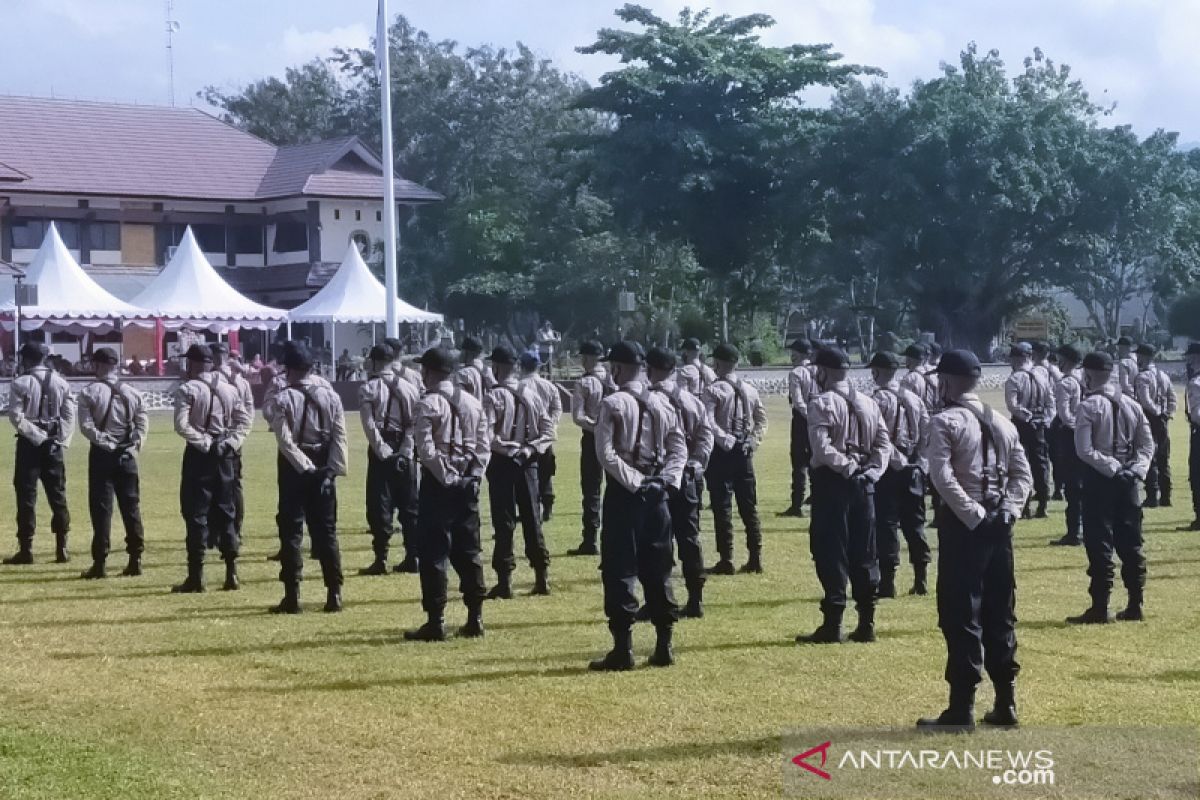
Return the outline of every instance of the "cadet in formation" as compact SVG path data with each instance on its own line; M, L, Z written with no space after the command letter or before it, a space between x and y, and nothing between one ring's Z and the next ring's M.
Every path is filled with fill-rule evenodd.
M613 641L612 651L588 666L598 671L633 669L632 628L638 609L636 586L640 582L648 615L656 630L656 647L647 664L663 667L673 664L672 634L678 611L670 581L674 562L667 490L679 489L688 458L686 443L677 415L662 393L650 391L642 377L643 354L639 345L623 341L609 349L608 362L619 390L603 400L596 428L596 449L607 475L601 536L601 571L605 612Z
M1010 350L1010 362L1012 372L1005 383L1005 396L1006 404L1030 464L1037 507L1032 516L1036 518L1046 518L1049 498L1050 465L1047 438L1047 431L1051 418L1055 415L1054 394L1045 377L1032 369L1032 346L1022 341L1013 345ZM1027 508L1022 516L1030 516Z
M1074 440L1078 409L1083 397L1082 378L1079 368L1082 358L1081 353L1073 346L1065 345L1058 349L1059 363L1063 375L1055 387L1057 425L1050 430L1059 438L1056 445L1059 456L1059 481L1066 503L1066 532L1062 538L1051 541L1052 546L1082 546L1083 483L1084 467L1075 448Z
M844 642L842 620L847 602L846 589L849 582L859 621L849 638L863 643L875 641L875 606L880 577L876 548L875 487L889 463L891 447L887 429L876 401L854 389L847 380L850 363L844 352L834 348L822 348L815 357L817 383L821 393L809 403L809 432L813 456L811 474L813 490L810 548L824 595L821 604L823 621L812 634L797 636L797 642L819 644Z
M14 470L14 483L17 509L16 520L18 551L3 562L12 565L28 565L33 563L32 545L36 529L37 486L41 483L52 512L51 527L56 539L56 563L69 562L69 543L70 517L66 495L65 449L69 446L75 427L76 404L67 382L45 363L50 351L43 343L27 342L19 351L21 374L11 382L8 414L17 436Z
M1117 352L1116 377L1120 393L1130 397L1136 397L1136 392L1134 384L1138 369L1137 361L1133 354L1134 343L1130 337L1122 336L1117 339Z
M1119 620L1136 621L1142 620L1146 571L1142 534L1141 487L1154 456L1154 445L1149 424L1139 404L1112 383L1114 366L1112 358L1105 353L1089 353L1083 360L1085 397L1078 410L1075 437L1076 450L1084 465L1083 533L1088 562L1090 606L1084 613L1066 619L1070 624L1092 624L1113 622L1108 605L1114 579L1113 552L1121 560L1121 576L1128 595L1127 607L1115 616Z
M213 358L213 374L231 385L237 392L243 406L252 416L254 407L253 393L248 380L241 375L239 362L231 358L228 346L220 341L209 345ZM242 536L242 529L245 512L242 451L244 440L236 448L233 454L233 497L235 509L234 520L235 533L240 543Z
M1061 474L1059 445L1060 441L1059 422L1056 410L1056 388L1063 375L1058 367L1050 363L1049 344L1043 341L1037 340L1030 343L1032 354L1031 372L1040 378L1049 389L1051 402L1055 407L1048 415L1046 430L1047 454L1050 466L1048 479L1051 489L1051 499L1057 501L1064 500L1062 478Z
M455 374L455 382L461 386L479 402L483 402L484 393L493 386L494 381L484 365L482 359L482 344L476 339L472 337L465 337L460 347L461 365Z
M1171 444L1170 439L1170 423L1177 411L1177 401L1169 375L1153 362L1157 352L1152 345L1141 343L1135 349L1138 371L1134 379L1135 398L1141 406L1149 424L1155 447L1155 453L1146 477L1144 508L1171 507L1172 485L1170 463Z
M1185 352L1185 358L1188 374L1188 380L1185 392L1185 414L1190 429L1188 469L1193 509L1193 521L1177 529L1183 531L1200 531L1200 342L1190 342Z
M706 389L717 380L714 370L704 363L701 357L702 346L697 338L689 338L684 340L681 349L684 363L678 368L677 381L685 390L700 398Z
M450 564L456 570L468 618L457 634L471 639L484 635L482 609L486 593L480 550L479 492L481 480L489 464L492 436L483 406L467 389L450 381L455 368L453 357L443 348L431 348L419 358L426 392L418 406L415 440L416 453L422 469L419 492L418 533L422 605L428 620L419 628L404 632L405 640L440 641L446 639L444 612L447 600L447 572Z
M105 347L96 350L92 358L97 378L79 393L78 406L80 429L84 437L91 443L88 460L88 486L89 508L93 531L91 548L92 566L81 575L86 579L106 578L106 563L109 553L114 494L123 521L128 562L121 575L137 576L142 574L142 556L144 549L144 530L140 510L139 455L148 433L148 416L141 392L118 379L119 357L113 349Z
M981 374L981 364L972 352L958 350L945 353L939 364L939 385L945 408L931 419L927 450L931 482L943 500L939 533L937 601L939 623L947 648L945 679L949 685L949 706L937 717L917 720L920 729L949 732L971 731L975 726L974 705L976 690L985 668L995 690L994 708L983 717L985 724L1003 727L1017 726L1015 684L1020 669L1016 656L1013 526L1027 499L1032 483L1031 473L1015 427L985 404L975 394Z
M539 374L540 361L537 353L527 352L521 354L518 359L521 374L519 382L529 387L536 393L542 402L543 412L548 418L551 434L549 439L541 442L538 446L536 456L538 479L538 493L543 523L551 520L555 497L553 479L557 471L557 463L554 449L559 423L563 414L562 401L558 387L552 382Z
M388 348L392 355L392 362L390 368L391 373L396 378L406 381L415 387L419 393L423 393L424 389L420 372L405 364L403 359L404 351L404 345L400 340L394 337L384 338L383 344Z
M365 362L370 378L359 389L359 409L362 426L368 443L366 483L366 514L372 537L373 563L359 572L365 575L386 575L389 571L388 558L395 521L399 518L404 558L394 567L397 573L418 573L417 537L418 472L414 457L414 432L417 406L420 400L420 393L417 387L394 372L395 356L390 347L385 344L372 347Z
M817 393L813 368L810 361L811 345L807 339L798 338L789 346L792 366L788 379L788 397L792 412L790 439L791 485L790 505L781 515L790 517L804 517L811 452L807 428L808 403Z
M581 430L580 478L582 501L582 541L578 547L568 551L568 556L598 555L597 538L601 521L601 496L604 471L596 454L594 430L603 398L611 393L610 378L600 362L604 350L598 341L584 341L580 346L580 356L583 372L573 392L571 411L572 419Z
M715 444L706 474L715 530L719 561L708 571L712 574L734 575L733 555L734 549L733 502L736 498L738 513L745 528L748 560L738 571L745 573L762 573L762 536L757 504L757 484L754 469L754 456L766 433L767 419L765 408L756 389L737 375L736 370L740 355L735 347L722 343L713 350L717 379L703 392L704 403L713 427Z

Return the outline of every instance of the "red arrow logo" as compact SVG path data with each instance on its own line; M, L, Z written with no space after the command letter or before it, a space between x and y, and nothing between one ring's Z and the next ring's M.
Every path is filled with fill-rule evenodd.
M825 780L831 780L831 774L807 762L807 759L820 752L820 766L824 767L827 760L828 750L831 745L831 741L827 741L822 744L812 748L796 756L792 759L792 763L799 767L804 769Z

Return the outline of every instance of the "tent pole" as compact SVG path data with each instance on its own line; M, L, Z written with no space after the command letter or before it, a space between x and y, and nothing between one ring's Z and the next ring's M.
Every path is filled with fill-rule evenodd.
M164 353L164 326L162 317L157 317L155 320L155 348L156 370L157 376L161 377L165 374Z
M336 352L336 322L330 321L330 331L331 375L333 380L337 380L337 369L338 355Z
M292 324L290 318L287 323L287 338L289 341L293 339L292 332Z
M386 297L386 336L396 336L398 332L397 317L397 227L393 146L388 23L388 0L379 0L376 61L380 71L383 176L384 190L384 262Z

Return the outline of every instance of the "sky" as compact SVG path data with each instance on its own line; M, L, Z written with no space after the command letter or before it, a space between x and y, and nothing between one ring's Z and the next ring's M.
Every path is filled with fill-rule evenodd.
M968 41L976 41L982 51L995 48L1015 72L1036 46L1057 62L1069 64L1097 101L1117 104L1110 122L1131 125L1143 136L1159 128L1180 132L1181 142L1200 142L1200 0L725 0L691 3L727 14L769 13L778 24L763 35L769 44L830 42L849 61L883 68L890 84L905 87L915 79L936 76L941 62L955 62ZM158 104L168 104L167 0L0 0L4 46L0 48L0 93ZM201 104L195 94L208 84L231 90L329 52L335 46L370 46L378 0L174 0L175 103ZM574 48L591 42L597 28L621 24L613 15L621 0L388 0L391 15L402 13L436 39L452 39L464 45L523 43L593 82L615 64L605 56L581 56ZM640 0L660 14L674 17L684 2Z

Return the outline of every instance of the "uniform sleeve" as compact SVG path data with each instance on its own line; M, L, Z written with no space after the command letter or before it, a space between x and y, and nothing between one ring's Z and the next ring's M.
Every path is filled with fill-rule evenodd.
M1120 389L1122 393L1128 396L1135 396L1134 379L1136 372L1136 366L1130 364L1129 360L1121 360L1118 372L1118 377Z
M1162 384L1163 394L1165 398L1165 407L1164 412L1169 418L1173 418L1177 411L1177 397L1170 376L1164 372L1159 372Z
M890 461L893 449L886 426L876 406L875 413L875 433L871 445L870 455L865 468L865 474L873 482L878 481L885 471Z
M1024 422L1031 418L1030 412L1021 405L1022 382L1024 383L1020 376L1025 373L1015 372L1008 377L1005 383L1005 400L1006 406L1013 420Z
M433 423L438 414L431 402L423 401L418 407L414 431L415 449L417 457L424 468L428 469L435 479L444 486L449 486L452 482L444 458L438 450L433 437Z
M296 424L294 417L293 403L288 402L279 402L273 416L272 429L276 437L279 451L293 468L299 473L307 473L315 469L315 465L297 445L293 435L293 429Z
M698 472L703 472L706 468L711 455L714 444L714 436L711 422L707 410L697 399L694 403L698 417L693 435L693 443L689 461L690 465Z
M1129 469L1144 480L1147 474L1155 454L1155 445L1147 418L1143 413L1139 413L1134 434L1133 447L1136 459Z
M205 452L210 449L212 442L211 437L193 427L191 423L191 411L194 400L185 383L176 390L174 405L174 428L177 434L181 436L187 444Z
M665 439L665 461L662 469L661 476L666 484L676 489L681 487L683 472L688 460L688 451L680 417L671 407L664 409L669 417L670 423L667 428Z
M133 413L131 422L133 429L131 438L134 449L140 452L148 437L149 419L144 396L139 392L134 391L133 396L132 409Z
M226 440L230 446L240 451L249 435L253 424L253 406L247 407L242 401L239 394L231 410L231 430Z
M496 453L506 456L514 456L520 448L515 442L503 439L496 431L498 419L502 419L505 410L500 407L500 403L492 390L484 393L482 405L487 422L487 438L489 454Z
M537 425L537 438L527 444L540 454L544 454L551 448L555 440L555 418L552 409L545 406L535 392L529 392L532 394L530 406L536 417ZM554 394L557 395L557 387L554 387ZM561 413L561 402L559 406Z
M87 441L105 449L112 449L115 443L109 442L110 438L96 427L93 406L94 402L91 386L80 392L78 402L78 420L81 433Z
M768 427L768 419L766 409L757 391L749 386L749 391L753 393L752 404L752 414L754 422L754 428L752 436L755 449L760 446L766 435Z
M590 383L588 376L584 376L575 386L572 397L571 414L573 421L584 431L594 431L596 420L587 416L586 411L588 400L591 394Z
M1134 380L1134 388L1135 396L1145 414L1150 417L1158 417L1162 415L1163 409L1158 403L1156 395L1158 387L1157 376L1151 371L1145 370L1138 373Z
M362 427L370 449L379 460L386 460L393 455L391 447L383 441L377 423L378 410L380 403L380 398L378 389L382 387L381 382L372 380L365 383L359 388L359 413Z
M595 433L595 444L597 457L607 474L616 480L629 491L634 492L639 490L645 478L643 474L626 463L618 456L614 442L615 426L613 404L606 402L601 405Z
M474 457L466 470L469 476L482 479L490 462L491 456L490 443L491 431L493 427L493 419L487 409L482 406L476 422L473 440Z
M346 476L348 472L349 461L348 450L348 441L344 407L340 398L335 392L330 392L331 404L331 438L328 465L337 476Z
M1107 477L1112 477L1120 470L1120 464L1116 459L1106 455L1097 450L1093 441L1093 430L1096 420L1096 414L1091 403L1082 403L1078 409L1075 433L1075 444L1077 455L1084 463Z
M1189 382L1185 390L1186 392L1187 405L1189 418L1189 423L1193 425L1200 425L1200 377Z
M28 394L27 381L15 380L10 384L9 414L10 421L19 435L36 446L42 445L47 439L45 432L26 418L24 411Z
M564 412L562 400L562 391L556 383L546 381L553 390L550 394L549 412L552 431L552 441L556 440L557 436L557 429Z
M834 423L830 402L823 397L813 401L809 407L808 433L812 451L811 464L814 468L824 466L845 477L850 478L858 468L858 463L836 449L833 443L831 427Z
M720 399L719 393L713 387L709 386L704 389L702 394L705 407L712 425L715 444L725 451L730 451L736 442L736 438L722 428L718 420L717 410Z
M1055 397L1056 415L1062 424L1072 429L1075 425L1075 417L1071 410L1072 392L1066 380L1062 380L1056 384L1054 393Z
M807 415L807 403L804 393L804 389L800 372L804 367L799 367L794 369L789 373L788 380L788 390L789 400L792 410L802 415Z
M987 514L984 506L970 497L955 475L951 461L956 441L961 435L961 430L956 430L949 417L937 414L931 421L928 450L930 478L946 506L971 530L977 528Z
M1016 518L1020 517L1033 486L1032 474L1026 453L1016 436L1009 436L1008 449L1007 479L1005 502L1005 510Z
M76 397L70 390L69 384L63 379L56 376L55 380L59 385L62 397L59 410L59 429L57 437L60 444L65 448L69 447L75 431L76 421Z
M276 405L277 398L281 387L278 381L273 378L265 387L262 407L261 412L268 425L272 426Z

